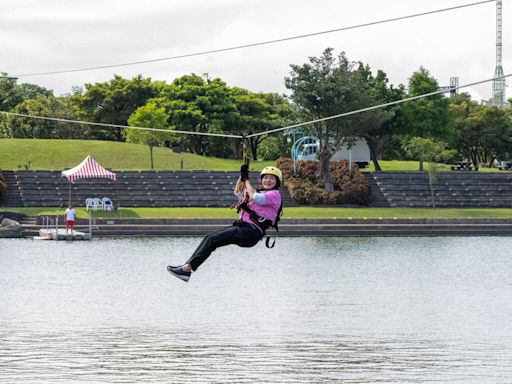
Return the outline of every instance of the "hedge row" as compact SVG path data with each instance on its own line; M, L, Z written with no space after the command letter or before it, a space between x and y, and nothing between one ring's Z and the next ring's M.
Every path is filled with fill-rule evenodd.
M284 183L293 199L300 204L319 205L347 204L364 205L368 205L370 198L370 188L364 176L360 171L356 164L352 164L352 172L349 168L349 164L347 160L337 161L331 161L330 165L331 175L335 191L331 192L326 192L320 179L319 161L296 161L296 173L294 176L293 163L292 159L282 157L277 160L277 165L283 173Z

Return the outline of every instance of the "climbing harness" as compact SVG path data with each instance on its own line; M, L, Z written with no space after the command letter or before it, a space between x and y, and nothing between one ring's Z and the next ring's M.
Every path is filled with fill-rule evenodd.
M278 234L278 222L282 213L282 202L281 202L276 219L273 221L258 215L255 211L248 207L249 197L245 186L245 182L248 178L249 160L247 153L247 139L246 134L243 134L243 142L242 147L243 163L241 169L241 174L235 187L235 193L239 199L232 207L237 209L237 213L243 210L248 213L250 219L262 232L267 238L265 243L268 248L273 248ZM273 167L266 167L262 170L261 175L268 174L274 175L280 184L282 177L281 171L277 168ZM267 236L265 231L269 228L273 228L277 233L273 236ZM236 226L240 224L240 220L237 220L232 224Z
M282 215L282 201L278 210L277 215L275 220L273 221L257 214L255 211L248 207L247 202L244 202L237 207L237 211L243 210L248 213L251 220L257 227L261 229L263 236L267 236L265 243L267 248L273 248L279 233L278 223ZM265 231L269 228L273 228L276 233L272 236L267 235Z

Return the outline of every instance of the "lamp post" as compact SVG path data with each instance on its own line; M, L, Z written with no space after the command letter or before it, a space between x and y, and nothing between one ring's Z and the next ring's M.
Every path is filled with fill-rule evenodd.
M293 129L295 130L292 130L287 132L288 136L287 141L288 143L292 143L291 150L291 156L293 163L293 171L294 177L296 174L296 164L298 153L298 142L302 139L298 139L298 141L295 139L295 135L300 134L298 135L303 135L303 132L300 130ZM293 139L289 136L292 135Z
M351 147L348 148L349 156L349 171L351 175L352 173L352 152Z

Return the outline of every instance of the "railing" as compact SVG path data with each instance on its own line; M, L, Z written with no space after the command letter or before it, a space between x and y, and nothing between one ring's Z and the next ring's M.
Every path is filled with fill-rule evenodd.
M50 237L51 237L51 233L54 229L55 231L55 235L52 240L58 240L58 234L59 216L57 215L53 218L49 216L44 216L43 219L43 230L47 232Z
M58 240L59 218L59 214L54 216L43 216L42 221L43 219L42 228L52 238L51 234L54 233L53 240ZM92 219L91 212L89 212L88 222L89 238L92 239Z

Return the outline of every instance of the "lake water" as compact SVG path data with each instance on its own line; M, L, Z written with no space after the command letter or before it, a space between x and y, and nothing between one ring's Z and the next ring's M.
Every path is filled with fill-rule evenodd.
M137 238L97 239L90 242L55 242L0 238L0 383L377 383L512 383L512 237L409 238L280 238L273 250L267 250L262 243L249 250L231 246L220 249L185 283L169 275L165 268L167 264L183 262L199 242L199 238Z

